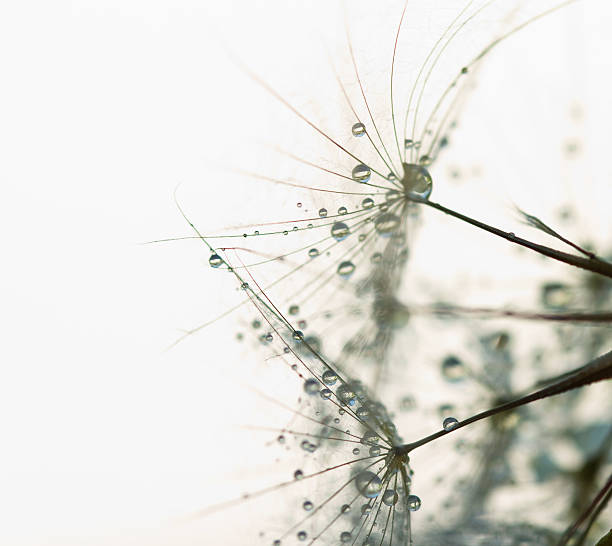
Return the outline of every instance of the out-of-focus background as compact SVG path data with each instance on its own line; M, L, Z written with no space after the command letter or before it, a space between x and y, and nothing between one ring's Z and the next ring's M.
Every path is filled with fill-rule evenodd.
M256 69L291 83L293 74L313 83L304 93L315 101L325 101L325 88L319 88L315 68L327 62L316 36L343 32L341 7L320 1L306 8L298 2L98 1L47 2L28 0L0 6L0 158L2 245L0 392L0 542L11 546L105 544L197 544L204 540L175 519L214 501L233 460L245 457L216 413L229 394L222 377L239 351L224 339L227 322L166 351L184 329L194 327L223 308L225 293L203 284L207 253L192 244L141 245L149 240L190 234L174 203L172 195L197 187L205 206L188 202L187 209L205 216L207 226L222 224L229 194L215 166L248 163L253 134L274 141L274 125L267 125L274 106L262 99L261 91L237 69L231 52L251 63L259 56ZM513 123L503 94L526 93L522 106L538 112L543 101L565 100L573 91L585 99L581 135L589 145L577 175L610 185L609 139L610 101L609 21L612 5L587 1L552 28L575 35L580 48L567 48L568 64L555 58L563 39L550 40L538 31L526 33L511 55L518 73L501 64L489 77L505 81L491 101L473 104L489 113L476 119L472 131L505 135L504 124ZM429 38L440 10L421 6L407 21L417 40ZM609 217L609 203L591 195L576 195L593 207L587 231L597 232ZM530 87L530 75L549 71L550 91ZM556 192L554 179L535 191L534 203L546 203L546 192ZM243 203L237 188L230 206L265 209L266 201ZM236 423L247 409L236 398L228 416ZM547 149L519 146L514 162ZM542 180L557 158L541 155ZM289 42L303 57L292 57L283 44ZM470 151L486 164L486 148ZM557 95L555 85L570 91ZM510 197L527 193L523 187ZM491 147L504 141L491 138Z

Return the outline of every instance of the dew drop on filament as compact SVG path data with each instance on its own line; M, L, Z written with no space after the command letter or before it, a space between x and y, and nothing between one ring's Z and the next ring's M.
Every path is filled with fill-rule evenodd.
M349 227L343 222L337 222L333 224L331 230L331 234L333 238L337 241L341 241L345 239L350 233Z
M220 267L223 263L223 260L217 253L213 254L209 257L209 263L211 267L216 268Z
M352 132L353 136L357 137L361 137L362 136L366 133L366 129L364 124L359 122L355 123L352 127Z
M363 164L360 164L353 168L352 173L352 178L356 181L363 183L367 182L370 178L371 175L371 171L369 167Z

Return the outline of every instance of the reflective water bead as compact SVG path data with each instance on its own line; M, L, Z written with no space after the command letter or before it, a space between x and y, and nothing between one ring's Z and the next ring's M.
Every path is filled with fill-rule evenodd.
M350 511L350 505L346 504L345 504L341 506L340 512L344 514Z
M333 224L331 230L331 234L333 238L337 241L341 241L345 239L350 233L349 227L345 223L341 222L337 222Z
M241 285L241 289L243 290L247 290L249 288L249 284L247 282L243 282Z
M312 510L313 506L313 504L311 501L307 500L303 502L303 509L307 511L308 511Z
M374 206L374 202L373 199L369 198L365 198L362 202L362 208L367 209L369 209L373 207Z
M390 213L385 213L380 215L375 219L374 224L376 230L378 234L383 235L388 235L392 233L397 230L400 225L400 219L397 215Z
M271 333L268 333L265 337L265 341L269 342L273 341L273 337Z
M412 139L405 139L404 144L405 149L410 149L413 147L414 143Z
M350 532L346 531L345 531L341 533L340 538L341 543L346 543L351 542L352 538L352 534Z
M303 474L302 470L299 470L299 469L294 472L294 479L299 480L303 478Z
M303 207L302 206L302 203L300 202L299 202L295 205L299 208Z
M363 234L363 233L359 235L358 240L359 242L363 242L366 238L366 234Z
M330 386L335 384L338 378L337 373L332 370L326 370L322 375L322 379L325 384Z
M315 451L317 451L316 450L318 446L312 443L307 440L303 440L301 444L301 446L303 450L311 453Z
M452 430L457 427L458 423L457 419L453 417L446 417L443 422L443 426L444 430L448 431Z
M285 437L283 435L279 435L277 439L278 443L280 444L284 444L285 442Z
M213 254L209 257L209 263L211 267L216 268L220 267L223 263L223 260L217 253Z
M381 450L380 446L372 446L369 451L370 456L376 457L374 456L379 456L381 452Z
M298 326L303 329L307 327L307 323L305 319L304 321L303 319L299 321L298 322Z
M367 431L363 436L361 440L362 445L363 444L377 444L379 441L379 436L373 431Z
M383 494L382 498L382 502L387 506L391 506L396 504L398 500L398 494L395 490L391 489L387 489Z
M352 132L353 136L357 137L361 137L362 136L366 133L366 129L364 124L359 122L355 123L352 127Z
M407 504L410 511L418 511L421 506L421 500L418 496L414 495L409 495L407 499Z
M303 341L304 337L304 333L299 330L295 330L292 335L292 338L296 341Z
M336 394L341 401L349 405L354 405L355 394L352 389L348 384L342 384L337 388Z
M431 176L426 168L420 165L403 163L404 173L401 183L406 193L412 196L424 199L428 199L432 191L432 180Z
M272 544L274 546L281 546L281 540L277 539L278 540L274 540Z
M432 159L430 156L426 155L422 155L419 159L419 164L423 166L427 166L431 165L432 161Z
M360 453L360 452L359 448L354 448L352 451L353 454L355 455L359 455Z
M326 388L325 388L321 390L320 393L321 398L325 399L329 399L332 395L333 394L331 390Z
M390 181L395 181L397 180L397 176L392 172L390 172L387 176L387 180Z
M344 206L340 206L342 207L339 207L337 213L340 215L345 215L348 213L348 209Z
M320 208L318 212L320 218L321 217L326 217L328 213L327 209L324 208Z
M371 171L369 167L363 164L359 164L353 168L352 173L352 178L356 181L364 183L368 181L371 175Z
M363 504L361 507L361 513L364 515L366 515L370 513L372 509L370 505L368 504Z
M318 249L314 248L311 248L308 252L308 256L311 258L317 257L319 254L319 253Z
M299 312L299 306L297 305L291 305L288 311L290 315L297 315Z
M367 498L374 498L378 496L382 488L382 481L377 475L369 471L361 471L355 479L355 484L358 491Z
M306 393L310 395L314 395L318 393L319 391L319 384L317 380L312 378L308 379L304 382L303 388Z
M359 408L358 408L356 412L357 417L361 419L366 419L369 417L370 413L369 409L363 406Z
M304 531L299 531L297 534L297 536L298 540L303 541L305 541L307 537L307 533Z
M346 278L350 277L352 273L353 273L355 269L355 265L350 261L343 261L338 265L337 272L341 277Z

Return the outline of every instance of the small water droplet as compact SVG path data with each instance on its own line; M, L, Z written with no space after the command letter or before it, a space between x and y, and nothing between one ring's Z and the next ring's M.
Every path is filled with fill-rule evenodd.
M213 254L209 257L209 263L211 267L216 268L220 267L223 263L223 260L217 253Z
M369 209L373 207L374 206L374 202L373 199L369 198L365 198L362 202L362 208L367 209Z
M312 443L307 440L303 440L301 443L301 448L305 451L312 453L312 452L316 451L317 447L316 445Z
M405 139L404 144L405 149L410 149L413 147L414 143L412 139Z
M444 430L448 431L452 430L457 427L458 423L457 419L453 417L446 417L443 422L443 426Z
M297 305L291 305L288 311L290 315L297 315L299 312L299 306Z
M414 495L409 495L407 499L407 504L410 511L418 511L421 506L421 500L418 496Z
M377 444L379 441L379 436L373 431L367 431L364 435L361 440L361 443L366 445L369 444Z
M390 172L387 176L387 180L390 181L395 181L397 180L397 176L392 172Z
M345 239L350 233L349 227L345 223L341 222L337 222L333 224L331 230L331 234L333 238L337 241L341 241Z
M341 384L336 391L336 394L340 401L348 405L353 405L355 402L355 394L351 387L347 384ZM342 408L340 408L343 412Z
M293 340L298 341L303 341L304 337L304 333L299 330L295 330L292 335Z
M313 504L311 501L307 500L303 502L303 508L305 511L309 511L312 510L313 506Z
M341 506L340 512L344 514L350 511L350 505L346 504L345 504Z
M382 481L377 475L369 471L361 471L355 479L355 484L358 491L367 498L374 498L378 496L382 488Z
M361 507L361 513L364 515L366 515L370 513L372 508L371 507L369 504L363 504Z
M302 206L302 203L300 202L299 202L295 205L299 208L303 207Z
M353 454L355 455L359 455L360 453L360 452L359 448L354 448L352 451Z
M328 213L327 209L324 208L320 208L318 212L319 216L322 218L326 217Z
M337 272L341 277L345 278L349 278L355 270L355 265L350 261L343 261L338 265Z
M350 532L346 531L345 531L341 533L340 538L341 543L346 543L351 542L352 538L352 534Z
M265 337L265 341L269 342L273 341L273 337L271 333L268 333Z
M319 254L319 252L317 248L311 248L308 252L308 256L311 258L317 257Z
M299 541L305 541L307 537L307 533L304 531L300 531L297 533L297 537Z
M342 207L339 207L337 213L340 215L345 215L348 213L348 209L344 206L340 206Z
M243 290L247 290L249 288L249 284L247 282L243 282L241 285L241 289Z
M316 379L310 378L305 381L303 387L304 390L307 394L312 395L317 394L319 391L319 383Z
M333 394L331 390L327 388L325 388L321 390L320 393L321 398L325 399L329 399L332 395Z
M299 469L294 472L294 479L299 480L303 478L303 474L302 470L299 470Z
M284 444L285 442L285 437L283 435L279 435L277 439L278 443L280 444Z
M466 371L464 366L462 362L457 357L453 356L447 356L442 363L442 373L446 380L451 382L455 382L460 381L464 379L466 375Z
M359 122L355 123L352 127L352 132L353 136L357 137L361 137L362 136L366 133L366 129L364 124Z
M381 452L381 450L380 446L372 446L369 451L370 456L376 457L374 456L379 456Z
M419 159L419 164L422 166L430 166L432 162L432 158L430 156L426 155L422 155Z
M361 406L363 407L358 408L356 412L357 417L361 419L366 419L369 417L370 413L367 407Z

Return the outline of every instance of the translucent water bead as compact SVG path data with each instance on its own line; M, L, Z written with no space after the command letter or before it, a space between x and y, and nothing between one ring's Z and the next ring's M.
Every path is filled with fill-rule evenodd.
M211 267L216 268L220 267L223 263L223 260L217 253L213 254L209 257L209 263Z
M457 419L453 417L446 417L443 422L443 426L444 430L448 431L452 430L457 427L458 423Z
M365 125L363 123L357 122L359 123L355 123L352 127L352 132L353 136L358 137L365 135L366 131Z
M337 241L341 241L345 239L350 233L349 227L343 222L337 222L332 225L331 231L331 236Z
M369 471L362 471L355 479L355 484L358 491L366 498L374 498L378 496L382 488L382 481L377 475Z
M407 195L424 199L428 199L432 191L432 179L429 172L424 166L413 164L403 163L404 172L401 183Z
M359 164L353 168L352 172L352 176L353 180L363 183L367 182L370 178L371 174L371 170L367 165L363 164Z
M410 511L418 511L421 506L421 500L418 496L414 495L409 495L407 499L407 504Z
M350 261L342 261L338 266L337 271L338 275L344 278L349 278L355 270L355 265Z

